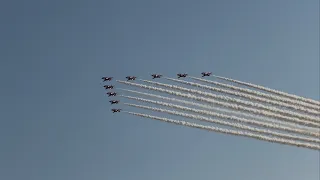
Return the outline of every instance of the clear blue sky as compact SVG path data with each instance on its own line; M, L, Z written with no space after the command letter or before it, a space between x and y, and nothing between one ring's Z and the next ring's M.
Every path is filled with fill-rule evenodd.
M319 0L309 0L158 0L112 0L43 0L13 1L5 0L0 3L0 80L1 84L0 93L0 179L7 180L107 180L162 180L166 179L183 180L207 180L218 179L229 180L233 179L242 180L254 179L261 180L319 180L319 152L315 151L264 142L252 139L212 133L168 124L123 114L112 114L100 80L103 75L124 79L126 75L136 75L143 78L150 78L149 74L154 72L172 76L179 72L186 72L192 75L198 75L202 71L211 71L218 75L229 77L266 86L291 93L319 100Z

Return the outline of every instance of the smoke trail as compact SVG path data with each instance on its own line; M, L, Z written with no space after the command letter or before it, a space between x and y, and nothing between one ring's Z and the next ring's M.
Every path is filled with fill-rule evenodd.
M172 81L177 82L184 84L202 88L205 89L222 93L224 93L237 96L246 98L252 100L258 101L263 103L267 103L275 105L282 106L296 110L298 110L302 111L306 113L314 114L315 115L319 115L320 113L319 111L311 110L305 108L290 104L282 103L283 102L274 101L246 94L239 92L232 91L218 88L213 87L196 83L181 80L170 78L166 78L166 77L164 78ZM288 111L290 114L292 113ZM317 117L312 117L315 118Z
M117 80L116 79L117 82L142 88L146 89L153 90L160 92L164 92L169 94L187 98L196 100L209 103L212 104L220 105L221 106L238 110L241 110L256 114L259 114L270 117L277 118L281 119L285 121L295 122L295 123L307 126L316 127L320 127L320 124L312 122L305 121L295 118L288 117L277 114L271 113L250 108L237 105L233 104L220 102L213 99L207 99L202 97L198 97L191 94L186 94L155 87L139 84L125 81Z
M317 136L319 134L317 134L318 129L315 129L310 127L306 127L299 125L277 120L271 119L264 117L243 112L225 109L220 108L192 102L179 99L166 97L158 95L131 90L128 89L116 88L122 90L129 92L132 92L138 94L147 96L152 97L159 98L159 99L172 101L182 103L186 105L191 105L199 107L206 109L218 111L226 113L234 114L235 115L244 116L248 118L258 119L271 122L274 124L280 124L289 128L294 129L301 129L301 131L303 131L311 133L309 134ZM310 131L316 131L317 133L314 132L309 132Z
M217 120L210 118L209 118L202 116L184 113L179 112L175 111L158 108L151 107L140 105L133 104L127 103L123 103L126 105L139 108L146 109L159 112L164 112L169 114L181 116L194 119L197 120L209 122L227 126L233 127L254 132L262 133L289 139L294 140L298 140L312 142L319 143L319 140L317 139L308 138L290 135L291 134L284 134L268 130L261 129L243 125L238 123L232 123L224 121Z
M281 95L290 98L302 101L308 103L313 104L319 106L320 106L320 102L312 99L306 98L299 96L283 92L269 88L258 85L253 84L236 80L229 78L227 78L215 75L211 75L219 79L225 80L231 82L250 87L262 90L279 95Z
M141 81L156 85L165 87L178 90L187 92L194 93L205 96L210 97L215 99L219 99L224 101L231 102L235 103L254 107L263 109L267 111L271 111L285 115L293 116L299 118L300 118L314 122L317 122L317 118L289 111L287 111L271 107L266 106L261 104L251 102L237 99L226 96L215 95L215 94L204 92L198 90L185 88L173 85L165 84L152 81L145 80L141 80Z
M269 99L273 99L274 100L283 102L289 104L297 104L304 107L309 108L313 108L311 109L317 110L318 113L320 109L320 107L315 105L306 103L301 101L298 101L283 97L272 95L274 94L269 94L258 91L253 90L239 87L231 85L213 81L195 77L192 77L190 76L191 79L197 80L203 82L209 83L224 88L226 88L254 95Z
M199 107L212 110L233 114L240 115L248 117L263 118L261 119L265 120L265 118L257 116L242 112L231 110L226 109L202 104L197 103L183 100L179 99L166 97L158 95L136 91L127 89L117 88L118 89L143 95L158 98L164 100L174 101L177 102L182 103L186 105L190 105ZM294 124L290 124L285 122L274 121L272 122L283 123L289 126L291 126L290 125L295 127L298 126Z
M185 121L181 121L165 118L163 118L146 114L131 112L127 111L123 111L123 112L134 115L146 118L148 118L161 121L178 125L181 125L194 128L216 132L221 133L232 135L248 137L270 142L274 143L278 143L288 145L300 147L302 147L315 150L320 150L320 146L312 144L307 143L303 143L295 141L285 139L270 137L252 133L247 132L237 131L210 126L206 126L194 123L187 122Z
M212 116L236 121L240 123L244 123L256 125L261 126L266 128L270 128L274 129L287 131L289 132L298 133L306 135L312 135L310 136L320 137L320 134L301 130L297 129L288 128L288 127L279 126L267 123L259 122L257 121L240 118L234 116L230 116L213 112L186 107L168 103L146 99L129 96L120 95L123 97L149 103L160 105L180 110L182 110ZM320 139L312 139L306 138L303 140L307 141L320 143Z

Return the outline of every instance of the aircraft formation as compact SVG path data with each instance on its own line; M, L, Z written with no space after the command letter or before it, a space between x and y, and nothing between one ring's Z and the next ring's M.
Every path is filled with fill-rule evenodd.
M183 84L190 87L185 87L152 81L142 80L142 81L152 85L126 82L129 81L141 80L134 76L125 76L126 81L114 80L119 83L151 91L164 93L181 98L174 98L158 95L151 92L143 92L126 89L121 90L133 93L156 98L161 100L153 100L135 96L127 96L116 91L116 86L109 84L102 84L103 88L107 91L106 94L112 107L112 113L126 113L137 116L179 125L221 133L238 136L243 136L265 141L317 150L320 150L319 140L320 134L315 130L320 127L319 123L320 111L319 113L320 102L315 100L294 95L257 85L228 78L215 75L210 72L201 72L198 78L184 73L180 73L176 74L176 79L167 77L161 74L150 74L150 78L155 79L162 78L171 82L175 82ZM115 107L120 103L119 99L110 99L118 96L129 99L154 105L146 105L123 102L121 104L136 108L145 109L155 112L162 112L168 114L180 116L190 119L209 122L216 125L206 125L166 118L149 114L144 114ZM227 81L225 82L212 81L204 77L211 76L217 79ZM113 77L102 77L103 82L112 82ZM233 127L233 129L219 127L219 125ZM153 106L156 105L167 107L171 110ZM186 80L177 80L180 78L186 78ZM189 78L195 81L188 81ZM217 118L226 120L218 120Z
M188 74L186 73L178 73L177 76L177 78L184 78L188 76ZM136 80L137 77L135 76L126 76L127 81L132 81ZM111 81L113 80L113 77L105 77L100 78L104 81L102 82ZM152 78L153 79L160 78L164 75L158 74L151 74ZM109 96L107 97L116 96L117 94L117 93L113 91L110 91L106 93ZM112 89L115 87L112 85L104 85L103 87L107 90ZM213 73L211 72L202 72L202 77L207 76L209 76ZM117 104L121 101L117 100L110 100L111 105L116 104ZM110 110L114 113L119 112L123 109L116 109L114 108Z
M108 97L112 96L116 96L117 94L116 92L110 91L106 93L108 96ZM113 77L102 77L103 82L108 81L112 81ZM115 87L112 85L105 85L103 86L106 90L110 89L112 89ZM110 100L109 103L110 101L111 105L113 104L117 104L121 101L117 100ZM122 111L120 110L122 109L111 109L111 110L113 113L118 112ZM128 75L127 79L129 77Z

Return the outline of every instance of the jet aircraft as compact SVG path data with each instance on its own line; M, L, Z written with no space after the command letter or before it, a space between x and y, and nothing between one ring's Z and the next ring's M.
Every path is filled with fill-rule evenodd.
M202 74L201 72L203 78L205 76L209 76L213 73L211 72L202 72Z
M119 100L110 100L109 102L112 104L118 104L119 102Z
M115 92L108 92L107 94L110 96L108 97L112 96L116 96L118 94Z
M103 87L106 89L113 89L115 87L112 85L104 85Z
M104 83L106 81L110 81L114 78L112 77L102 77Z
M112 109L113 113L118 112L122 111L120 110L122 109Z
M163 76L159 74L153 74L150 76L154 77L151 79L160 78Z
M137 78L134 76L127 76L126 79L127 77L127 81L131 80L135 80Z
M184 74L179 73L178 75L177 73L178 78L187 77L188 74L184 73Z

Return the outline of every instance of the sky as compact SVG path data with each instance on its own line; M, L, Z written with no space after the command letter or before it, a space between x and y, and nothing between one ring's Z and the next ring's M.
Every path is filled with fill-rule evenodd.
M198 179L205 180L220 179L299 180L304 179L319 180L319 152L312 150L265 142L247 138L214 133L169 124L133 116L124 113L112 114L108 100L102 87L101 76L112 76L118 79L124 79L128 75L135 75L141 78L150 79L150 73L160 73L174 78L176 73L184 72L197 77L203 71L210 71L218 75L265 86L297 95L319 100L319 0L313 0L163 0L159 1L151 0L59 0L51 1L45 0L13 1L5 0L0 2L0 83L0 179L11 180L88 180L112 179L123 180L161 180L165 179L184 180ZM123 105L116 106L125 109ZM117 86L124 86L111 82Z

